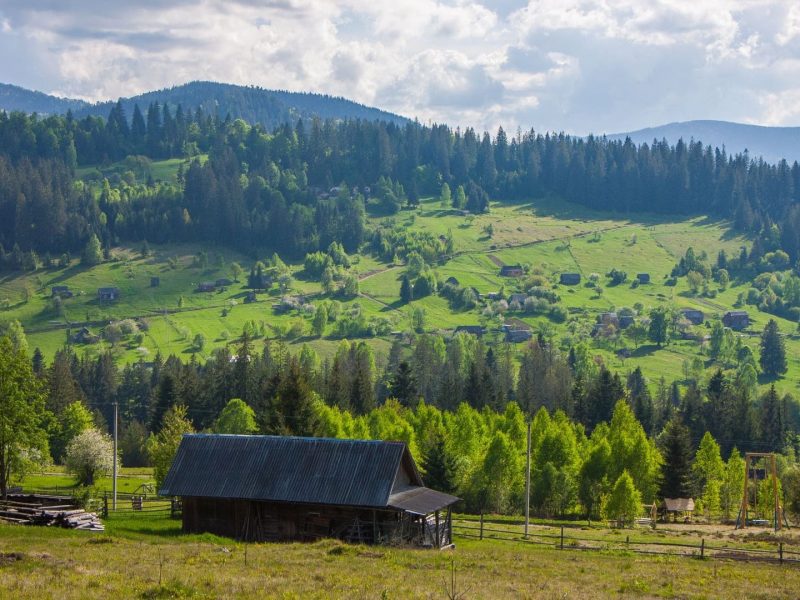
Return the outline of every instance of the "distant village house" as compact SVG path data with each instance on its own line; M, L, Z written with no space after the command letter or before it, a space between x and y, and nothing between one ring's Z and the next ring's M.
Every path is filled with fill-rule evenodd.
M97 295L99 300L103 302L111 302L115 301L119 298L120 294L120 290L115 287L103 287L98 289Z
M453 334L464 333L481 337L484 332L484 328L479 325L459 325L455 329Z
M524 274L524 270L521 265L505 265L501 267L500 276L505 277L522 277Z
M725 326L735 330L741 330L746 329L749 325L749 314L745 311L728 311L722 316L722 321Z
M53 286L51 289L51 297L70 298L74 295L70 290L68 286L64 285L60 285L58 286Z
M559 281L563 285L578 285L581 280L581 275L578 273L561 273Z
M691 322L694 325L701 325L704 321L704 315L703 311L695 309L682 309L681 312L684 318Z

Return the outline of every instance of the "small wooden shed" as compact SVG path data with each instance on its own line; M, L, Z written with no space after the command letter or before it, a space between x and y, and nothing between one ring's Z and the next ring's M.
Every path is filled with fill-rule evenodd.
M160 285L160 277L156 276L152 276L150 279L150 287L159 287Z
M249 541L288 540L311 540L328 537L361 543L396 543L438 548L452 544L451 507L460 499L425 487L407 446L401 442L279 436L253 436L210 434L185 434L160 492L162 496L182 497L183 530L187 532L208 532Z
M119 298L120 292L119 288L115 287L102 287L98 289L97 293L99 301L106 302L111 302L115 301Z
M682 316L689 321L694 325L701 325L704 321L704 315L703 311L695 309L690 309L686 308L681 310Z
M453 334L464 333L481 337L484 332L484 328L480 325L459 325L455 329Z
M725 326L735 330L739 330L746 329L749 325L749 314L745 311L738 310L734 311L725 312L722 318L722 321Z
M693 498L664 498L660 507L661 515L665 518L672 514L674 520L678 518L689 519L695 508L695 504Z
M64 285L59 285L51 287L51 297L71 298L73 295L68 286Z
M500 276L505 277L522 277L524 274L524 268L520 265L503 265L500 270Z
M648 273L639 273L635 276L640 284L645 284L650 283L650 274Z

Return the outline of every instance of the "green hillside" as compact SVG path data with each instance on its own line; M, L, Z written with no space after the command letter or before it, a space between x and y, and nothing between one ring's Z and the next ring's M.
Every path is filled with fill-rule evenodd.
M349 299L323 293L320 283L304 273L302 263L287 266L293 277L290 288L282 293L275 284L252 304L245 304L247 271L254 259L222 248L171 245L151 247L152 255L142 258L139 248L116 248L112 259L88 270L75 261L67 268L12 275L0 279L0 301L4 302L3 319L18 319L25 328L31 348L39 347L48 358L84 325L100 336L109 322L136 318L140 332L91 344L74 344L78 351L93 354L110 349L123 361L146 360L157 352L204 360L213 350L237 340L246 324L259 336L284 339L294 348L307 342L324 357L334 352L339 340L332 325L321 339L311 335L314 302L337 299L343 313L358 313L383 323L381 334L367 339L384 356L393 338L389 332L411 330L410 314L417 306L425 310L425 329L445 333L460 325L487 324L490 340L501 344L500 318L486 316L485 302L470 310L452 308L447 299L434 294L402 306L399 294L404 265L385 264L366 254L354 256L351 270L360 280L359 297ZM625 336L602 341L588 337L599 313L628 308L644 316L654 307L695 308L705 311L707 324L693 329L700 339L708 333L708 323L735 306L738 296L751 288L750 282L735 281L711 298L692 293L684 276L668 286L670 271L689 246L714 258L721 249L734 257L749 240L731 234L727 224L699 217L690 219L637 215L635 221L550 200L518 205L493 205L490 213L474 217L441 207L431 198L414 211L404 211L390 218L370 216L371 226L390 225L454 237L454 255L433 267L440 282L454 276L462 287L472 287L480 293L501 292L506 296L522 290L522 280L499 276L500 265L521 264L557 294L569 317L563 323L543 315L506 312L505 318L518 318L564 347L585 338L609 366L624 372L639 366L652 383L661 377L681 380L692 360L699 359L706 370L716 367L698 341L677 339L660 349L646 341L640 347ZM782 391L793 391L800 368L800 344L795 323L776 317L787 343L790 371L777 384ZM230 267L235 260L245 269L238 282L207 294L194 291L200 282L232 277ZM740 339L757 353L758 335L770 316L749 305L752 324ZM283 312L272 308L283 296L301 295L313 307ZM59 315L50 296L53 285L67 285L75 296L64 300ZM97 299L98 287L119 287L120 299L106 304ZM578 272L584 278L579 286L558 285L560 272ZM610 286L605 274L614 268L628 272L628 282ZM630 283L640 271L649 274L652 282L634 287ZM595 273L602 293L584 283ZM208 266L197 266L197 254L205 251ZM198 333L205 339L201 349L194 345ZM151 288L151 277L160 277L160 286Z

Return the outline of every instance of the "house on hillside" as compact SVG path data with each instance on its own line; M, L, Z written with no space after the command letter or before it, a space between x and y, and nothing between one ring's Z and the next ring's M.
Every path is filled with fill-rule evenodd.
M690 309L681 309L681 315L689 321L694 325L701 325L704 321L704 315L703 311L695 309Z
M67 285L59 285L51 287L51 297L70 298L74 295Z
M581 280L581 275L578 273L561 273L559 279L560 284L565 285L578 285Z
M619 329L626 329L635 323L635 319L633 315L620 315L619 318Z
M641 284L646 284L650 283L650 274L648 273L639 273L636 275L637 281Z
M120 294L119 288L115 287L103 287L98 289L97 293L98 299L102 302L111 302L115 301L119 298Z
M484 332L484 328L479 325L461 325L456 327L454 331L454 335L460 333L464 333L481 337Z
M440 549L452 543L451 507L460 499L425 487L407 445L402 442L273 436L255 436L212 434L190 434L183 437L172 465L159 492L163 496L181 497L183 530L187 532L207 532L249 541L339 539L353 543L386 544L409 544Z
M748 312L739 310L737 311L729 311L725 313L722 318L722 321L725 326L735 330L742 330L747 328L750 325Z
M71 340L73 343L84 344L92 344L100 342L100 336L91 332L87 327L82 327L78 332L71 336Z
M532 330L530 325L520 319L512 317L507 319L499 329L505 333L505 341L509 343L520 343L532 339Z
M529 329L510 329L506 331L505 341L509 343L521 343L530 340L532 337L532 331Z
M202 282L198 284L196 290L202 293L213 292L216 290L216 286L214 282L206 281L208 282Z
M524 274L524 270L521 265L505 265L501 267L499 275L502 277L522 277Z
M513 303L515 302L521 306L524 306L527 295L523 293L512 293L508 299L509 304Z
M599 314L596 322L604 326L613 326L619 329L620 323L619 318L616 312L604 312Z

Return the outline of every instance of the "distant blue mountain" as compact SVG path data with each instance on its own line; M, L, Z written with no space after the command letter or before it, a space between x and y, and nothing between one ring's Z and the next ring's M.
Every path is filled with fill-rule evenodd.
M299 118L346 119L380 120L402 124L408 120L398 115L341 98L319 94L278 91L256 87L197 81L182 85L121 99L129 119L137 103L144 114L152 102L167 103L174 109L180 103L185 111L200 109L204 112L224 117L240 118L249 123L260 123L270 129L283 123L295 121ZM78 100L59 98L7 84L0 84L0 110L32 112L43 114L64 114L70 109L77 118L89 115L107 116L115 101L91 104Z
M609 139L624 139L629 136L635 144L650 143L654 140L666 139L671 145L682 139L686 142L692 139L714 147L725 148L729 154L736 154L747 150L751 158L763 157L765 161L773 163L785 158L789 162L800 161L800 127L770 127L711 120L695 120L664 125L631 132L609 135Z

